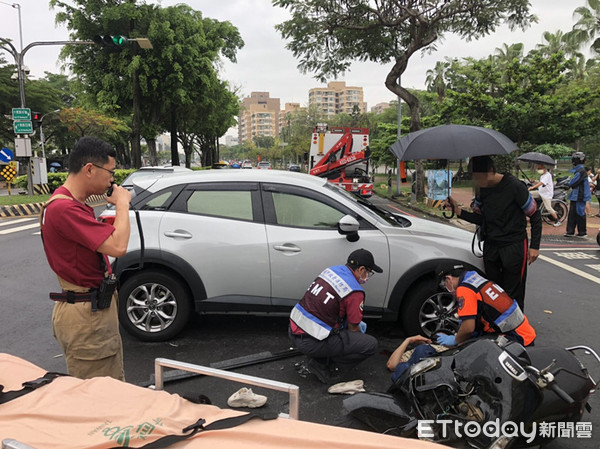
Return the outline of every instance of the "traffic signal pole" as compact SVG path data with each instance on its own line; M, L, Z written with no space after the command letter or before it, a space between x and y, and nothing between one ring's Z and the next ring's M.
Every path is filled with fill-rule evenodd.
M59 41L37 42L31 43L19 52L16 49L8 39L0 38L1 47L11 53L17 65L17 71L20 96L20 108L26 108L25 87L24 57L28 50L36 46L73 45L85 45L94 44L94 41ZM31 162L31 154L26 159L28 186L27 191L28 195L33 195L33 184Z
M0 49L3 49L11 53L17 65L17 69L20 97L20 108L26 108L25 85L24 57L28 50L34 47L39 46L74 45L93 45L98 44L108 46L118 47L126 44L131 41L135 41L141 48L148 49L152 49L152 45L148 38L128 38L119 35L115 36L96 36L93 41L43 41L31 43L19 52L9 40L0 37ZM33 196L33 187L31 165L31 155L26 157L27 161L28 194ZM99 42L97 38L101 38L102 42Z

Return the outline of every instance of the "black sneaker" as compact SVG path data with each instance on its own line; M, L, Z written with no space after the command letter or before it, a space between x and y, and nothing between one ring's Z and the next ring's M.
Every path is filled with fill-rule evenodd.
M575 237L575 235L573 234L566 233L565 232L564 237Z
M327 365L322 364L311 358L307 363L307 367L310 372L316 376L319 381L325 384L329 384L331 381L331 376L329 368Z
M587 234L577 234L575 237L583 239L587 239Z

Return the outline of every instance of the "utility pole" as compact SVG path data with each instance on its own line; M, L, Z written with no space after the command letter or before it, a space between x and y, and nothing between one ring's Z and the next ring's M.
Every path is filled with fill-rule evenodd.
M398 126L397 133L397 139L400 140L401 136L401 123L402 119L401 108L401 97L397 96L398 105L397 108L397 122ZM401 175L400 164L401 162L399 158L397 161L397 185L396 194L400 196L401 188ZM401 86L401 78L399 75L398 80L398 86Z

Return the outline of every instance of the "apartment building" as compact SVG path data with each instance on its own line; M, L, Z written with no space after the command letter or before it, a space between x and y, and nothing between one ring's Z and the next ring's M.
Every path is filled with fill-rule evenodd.
M375 113L380 114L385 110L391 107L389 102L381 102L383 103L379 103L372 107L371 107L370 111Z
M269 92L251 92L250 96L242 99L242 102L238 124L238 140L240 145L247 141L252 141L255 136L267 136L276 137L279 135L280 117L280 98L270 98Z
M362 87L346 86L346 83L342 81L334 81L328 83L327 87L323 87L313 88L309 90L309 105L316 104L327 117L340 113L353 114L356 105L361 113L367 112L367 105L364 101L364 93Z

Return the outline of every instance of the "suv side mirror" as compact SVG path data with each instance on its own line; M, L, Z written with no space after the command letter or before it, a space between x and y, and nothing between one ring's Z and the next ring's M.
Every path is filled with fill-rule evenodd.
M358 230L360 226L359 222L355 218L350 215L345 215L337 222L338 232L343 235L346 235L347 240L351 242L355 242L359 240Z

